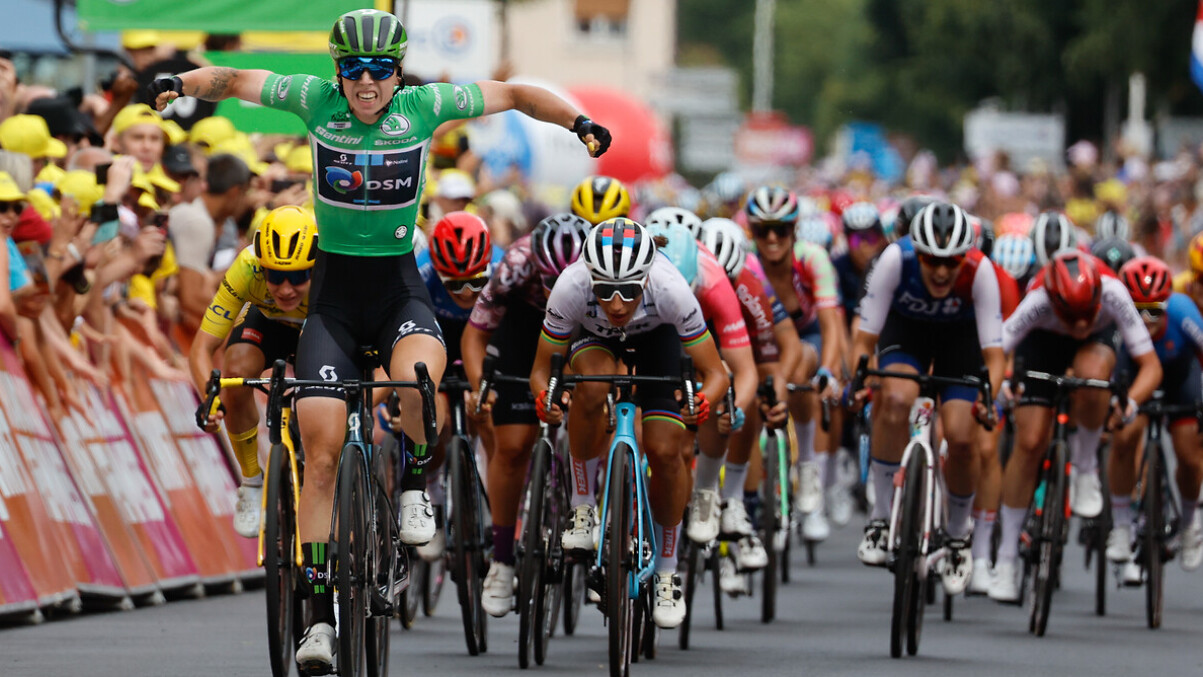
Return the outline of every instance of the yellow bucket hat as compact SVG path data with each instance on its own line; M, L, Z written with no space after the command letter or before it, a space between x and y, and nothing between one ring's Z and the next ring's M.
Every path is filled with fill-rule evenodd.
M62 158L67 155L67 147L63 142L51 136L45 119L36 115L14 115L0 123L0 145L6 150L25 154L34 159L47 157Z
M114 133L121 134L131 127L140 124L152 124L163 131L163 119L158 112L146 104L132 104L121 109L115 117L112 126Z
M18 185L11 175L4 171L0 171L0 201L7 202L11 202L26 199L26 195L20 190Z

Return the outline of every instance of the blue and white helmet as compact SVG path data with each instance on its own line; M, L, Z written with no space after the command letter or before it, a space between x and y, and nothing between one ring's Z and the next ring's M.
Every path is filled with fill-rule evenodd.
M874 204L862 201L854 203L845 208L840 216L845 233L857 232L875 229L882 230L882 223L879 210Z
M795 229L796 240L814 243L826 249L831 246L832 238L832 233L827 221L822 216L815 215L799 219Z
M778 186L762 186L749 193L745 208L749 223L778 223L795 224L799 216L798 200L794 192Z
M1007 233L996 238L990 257L1006 272L1014 279L1021 280L1029 274L1036 262L1035 250L1032 242L1029 238L1013 233Z
M649 221L646 230L653 237L664 237L668 242L658 250L669 259L691 286L695 283L698 271L698 243L688 227L680 223L668 221L660 221L653 223Z
M582 257L594 281L614 283L621 283L641 281L646 278L654 262L657 248L646 228L633 220L623 217L617 217L600 223L592 229L587 237Z

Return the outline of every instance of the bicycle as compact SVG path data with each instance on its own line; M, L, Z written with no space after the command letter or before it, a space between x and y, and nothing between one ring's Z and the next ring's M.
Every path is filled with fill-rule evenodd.
M651 619L652 592L649 582L654 572L657 548L646 482L647 464L635 438L636 407L631 398L631 388L643 384L665 383L681 387L688 412L693 413L695 385L692 359L683 355L680 376L643 376L632 374L598 375L563 375L563 356L557 353L552 356L547 403L559 402L561 390L565 385L586 382L608 383L621 391L610 411L616 430L607 457L605 483L599 521L602 526L594 564L589 576L589 585L601 596L608 627L610 672L612 677L627 677L635 653L640 651L650 659L655 656L656 631Z
M890 655L895 658L901 657L905 638L906 653L912 656L917 654L921 636L923 616L928 596L929 576L934 566L946 555L944 527L947 523L946 492L938 454L933 450L936 386L968 386L978 389L982 402L991 402L989 378L984 366L979 376L944 377L918 373L896 372L868 368L868 356L862 356L858 363L850 393L861 391L866 377L895 378L916 382L920 388L909 415L911 433L894 480L895 490L893 495L887 543L887 567L894 575L894 592L890 639Z
M1024 561L1023 580L1032 576L1029 633L1042 637L1046 632L1053 589L1059 585L1059 571L1069 530L1068 471L1069 458L1067 445L1069 414L1069 396L1072 391L1084 388L1109 390L1122 402L1127 402L1126 386L1099 379L1087 379L1023 370L1021 361L1017 360L1013 370L1017 383L1029 378L1052 383L1055 389L1054 398L1053 436L1040 467L1040 475L1020 544L1028 545L1025 553L1021 547L1021 556Z
M828 380L827 375L817 375L811 383L799 384L789 383L786 388L790 394L810 392L822 393L826 388ZM788 527L791 521L787 521L785 540L781 550L781 560L780 573L783 584L789 582L789 565L790 543L788 537ZM830 429L830 400L823 398L820 402L820 428L825 434ZM815 551L818 541L802 538L806 551L807 565L815 566ZM779 437L784 443L779 444L779 453L784 453L784 464L779 467L789 469L788 435L779 432ZM792 487L789 496L783 493L781 496L792 510ZM789 486L788 472L782 473L779 469L778 474L784 475L783 480ZM801 520L796 520L798 534L802 535ZM770 551L770 565L776 567L773 553ZM771 377L765 384L771 389ZM776 401L774 396L771 406L775 406ZM832 451L833 456L838 452ZM764 385L760 391L764 392Z
M521 668L529 667L532 647L536 665L543 665L563 592L564 570L564 552L558 535L569 511L569 474L565 457L556 452L557 426L540 423L541 431L532 450L527 480L515 531L518 537L515 553L518 573L517 604L519 615L518 662ZM489 355L484 359L476 411L480 410L494 384L508 382L529 387L529 379L496 373L496 357Z
M1141 565L1146 592L1146 618L1149 629L1158 629L1161 625L1164 595L1164 563L1175 555L1171 545L1181 526L1180 511L1171 489L1170 479L1161 438L1163 421L1168 418L1185 415L1191 415L1203 422L1203 402L1187 405L1169 405L1164 403L1164 393L1157 391L1151 399L1139 408L1139 413L1148 416L1144 452L1137 476L1139 480L1137 491L1140 498L1136 514L1136 550L1132 558Z

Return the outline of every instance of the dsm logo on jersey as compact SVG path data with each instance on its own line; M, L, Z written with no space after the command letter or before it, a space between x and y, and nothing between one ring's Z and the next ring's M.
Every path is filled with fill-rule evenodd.
M356 189L363 185L363 174L359 171L349 171L340 167L325 167L325 183L337 191L344 194Z

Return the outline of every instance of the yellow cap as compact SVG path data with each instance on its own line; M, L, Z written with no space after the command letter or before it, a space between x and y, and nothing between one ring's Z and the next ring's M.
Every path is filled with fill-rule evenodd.
M0 171L0 201L7 202L11 202L26 199L26 195L20 191L19 187L11 175L4 171Z
M214 148L223 142L235 137L236 131L232 123L228 118L217 116L211 116L200 120L195 123L189 132L189 141L205 148L208 154L212 154Z
M175 120L169 119L164 119L161 125L163 131L167 134L168 140L168 145L176 145L188 141L188 134Z
M82 170L73 170L65 173L58 183L57 188L63 196L70 196L77 202L79 212L90 216L92 206L103 198L104 192L104 187L97 184L94 172Z
M162 167L160 163L156 163L147 174L147 176L152 184L156 187L167 191L173 193L179 192L181 188L180 184L168 176Z
M131 187L139 189L142 193L138 199L138 204L143 207L158 211L160 207L155 198L155 187L147 173L136 170L131 182Z
M1127 190L1125 185L1117 179L1113 178L1096 184L1094 188L1095 197L1099 200L1110 204L1114 206L1123 206L1127 198Z
M0 123L0 145L6 150L25 154L34 159L47 157L60 158L67 156L67 147L63 142L51 136L45 119L36 115L14 115Z
M58 218L61 214L61 208L48 193L39 188L33 188L27 194L27 198L31 204L42 218L48 220Z
M233 137L224 141L211 148L210 156L217 154L231 154L237 156L245 162L253 173L260 175L267 171L270 165L260 160L248 136L241 132L236 132Z
M47 183L56 185L66 173L63 169L56 165L48 162L37 175L34 180L34 184L41 183Z
M122 47L127 50L133 50L144 49L154 47L162 42L162 36L158 31L150 30L128 30L122 32Z
M312 154L308 144L303 144L292 149L283 160L288 172L312 174L314 170Z
M152 124L162 130L163 120L158 112L146 104L132 104L121 109L114 118L112 125L114 133L121 134L131 127L140 124Z

